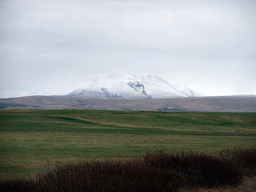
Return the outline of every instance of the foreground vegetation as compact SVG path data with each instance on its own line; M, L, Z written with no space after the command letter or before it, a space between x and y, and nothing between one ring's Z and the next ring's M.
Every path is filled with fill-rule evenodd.
M0 188L4 191L70 191L121 191L145 192L152 191L158 192L165 191L177 191L187 189L207 188L226 187L226 186L233 187L237 186L242 183L244 176L252 177L256 175L256 146L246 149L237 148L233 150L227 150L220 152L218 156L211 156L203 154L193 153L188 154L182 153L167 153L162 151L153 153L148 153L143 157L125 161L113 160L98 161L100 160L85 161L74 164L60 164L53 167L48 167L46 172L38 172L35 177L28 180L7 181L0 184Z
M182 113L152 112L106 111L80 110L1 110L0 115L0 182L16 180L28 180L32 175L50 165L50 167L57 164L64 165L68 162L72 164L86 160L88 161L97 159L101 161L114 161L127 162L134 157L143 158L146 153L150 154L155 151L163 149L168 153L179 154L182 152L186 155L197 152L200 154L204 153L207 157L212 156L217 157L221 151L239 146L244 146L240 149L245 149L255 144L256 138L256 113ZM222 157L228 160L228 155Z

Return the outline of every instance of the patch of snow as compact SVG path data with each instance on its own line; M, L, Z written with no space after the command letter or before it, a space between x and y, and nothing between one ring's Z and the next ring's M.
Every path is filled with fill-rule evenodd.
M67 95L72 96L88 96L104 98L109 98L107 99L116 98L125 98L129 99L134 98L163 98L184 97L194 97L199 95L195 93L189 88L177 85L173 85L168 82L162 78L155 75L149 75L144 77L139 75L139 77L132 75L119 76L115 74L108 74L104 75L100 75L95 78L90 85L82 89L77 89Z

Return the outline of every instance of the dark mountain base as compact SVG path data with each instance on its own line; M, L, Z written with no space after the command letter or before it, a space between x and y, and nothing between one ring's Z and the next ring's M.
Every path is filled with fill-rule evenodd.
M146 111L177 111L200 112L256 112L256 96L230 96L208 97L199 97L181 98L159 99L139 99L135 100L115 99L101 99L85 97L56 96L30 96L28 97L23 97L4 99L0 99L0 109L73 109L81 109L104 110Z

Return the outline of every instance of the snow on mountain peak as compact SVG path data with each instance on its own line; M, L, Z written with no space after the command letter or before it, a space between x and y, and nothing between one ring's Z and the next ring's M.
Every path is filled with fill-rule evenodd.
M176 85L171 84L162 78L155 75L139 76L131 75L119 76L115 74L108 74L104 75L98 75L93 81L90 85L82 89L77 89L67 95L70 96L89 96L93 97L106 98L110 99L115 98L131 99L142 98L146 99L151 98L162 98L185 97L193 97L198 95L188 88Z

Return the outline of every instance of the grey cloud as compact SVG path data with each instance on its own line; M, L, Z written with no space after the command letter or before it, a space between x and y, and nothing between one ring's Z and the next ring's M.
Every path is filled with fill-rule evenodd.
M62 85L58 79L63 79L62 74L68 76L67 84L73 85L86 76L99 73L145 73L156 73L166 76L171 73L174 77L182 73L190 73L201 79L201 74L209 74L213 78L222 78L226 75L230 79L235 77L243 79L243 82L247 82L243 77L248 75L248 87L254 85L256 81L253 74L256 73L255 65L256 53L256 15L255 11L256 5L255 1L244 0L226 1L202 1L198 0L170 1L150 1L140 0L118 1L113 0L78 1L59 1L16 0L12 1L1 1L0 8L0 38L1 64L1 78L5 77L5 82L0 91L4 91L8 87L22 87L19 78L24 78L23 85L35 87L47 81ZM190 83L183 77L179 77L181 82Z
M27 36L32 39L34 35L38 38L43 35L47 37L40 43L49 41L53 44L65 46L65 42L60 42L61 33L66 33L66 39L70 36L83 35L95 45L102 46L107 46L138 47L146 49L161 49L173 51L178 53L183 52L187 55L197 57L208 55L207 57L246 57L253 57L255 52L249 53L245 51L249 48L253 49L253 43L255 40L252 35L255 31L251 29L251 24L248 17L243 10L213 7L180 7L173 10L172 3L164 8L159 6L153 7L156 3L147 3L145 9L145 2L134 1L131 5L127 2L123 4L114 1L96 1L96 3L73 3L67 2L54 4L45 3L39 6L35 1L33 9L26 9L23 13L19 21L14 22L16 28L26 29ZM115 10L123 9L124 13ZM49 36L50 32L54 35ZM70 48L73 47L71 42ZM135 7L135 10L131 9ZM34 41L33 43L39 43Z

